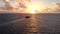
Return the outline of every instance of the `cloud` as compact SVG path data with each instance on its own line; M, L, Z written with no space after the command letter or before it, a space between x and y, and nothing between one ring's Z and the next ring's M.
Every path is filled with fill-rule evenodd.
M5 3L5 7L4 8L6 9L15 8L13 9L18 8L18 9L21 8L27 8L27 5L32 1L28 0L14 0L14 2L10 2L13 0L1 0Z
M10 0L3 0L5 4L4 7L4 8L8 10L9 8L9 10L12 9L17 9L15 8L19 9L22 8L27 8L27 4L28 6L31 1L29 0L15 0L12 4ZM53 6L51 8L47 8L40 11L42 13L60 13L60 3L53 3ZM25 9L23 9L23 10L24 10Z
M50 8L43 9L41 12L44 13L60 13L60 3L53 3L53 6Z
M55 8L59 9L60 7L60 3L53 3L53 8L54 8L57 9Z
M32 1L28 0L16 0L19 4L21 8L27 8L27 5Z
M8 10L8 9L12 9L13 7L11 5L10 0L1 0L4 2L4 6L3 7Z
M13 12L11 13L15 12L16 14L16 11L20 12L18 11L23 12L27 7L27 6L30 2L30 0L14 0L14 2L11 0L1 0L4 2L4 6L2 7L1 6L0 9L1 10L1 7L2 9L3 11L0 11L0 13L2 12L3 13L7 13L10 12L8 13ZM6 11L7 9L8 11L9 12ZM11 10L13 11L10 11Z

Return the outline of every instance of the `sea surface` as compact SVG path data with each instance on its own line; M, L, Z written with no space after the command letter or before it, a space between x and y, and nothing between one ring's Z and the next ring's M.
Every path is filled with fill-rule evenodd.
M60 14L0 14L0 34L60 34ZM25 18L26 16L30 16L30 18Z

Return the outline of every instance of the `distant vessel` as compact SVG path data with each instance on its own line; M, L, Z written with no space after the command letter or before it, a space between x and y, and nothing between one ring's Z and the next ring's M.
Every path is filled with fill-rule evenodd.
M30 18L30 16L25 16L25 18Z

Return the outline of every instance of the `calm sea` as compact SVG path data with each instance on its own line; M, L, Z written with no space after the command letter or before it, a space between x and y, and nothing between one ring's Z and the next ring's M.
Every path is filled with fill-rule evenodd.
M33 14L35 15L31 14L0 14L0 34L60 34L60 14ZM25 18L26 16L30 16L30 18Z

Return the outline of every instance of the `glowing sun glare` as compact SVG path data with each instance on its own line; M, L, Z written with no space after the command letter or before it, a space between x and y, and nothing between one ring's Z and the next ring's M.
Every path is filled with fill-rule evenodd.
M36 13L36 9L37 11L39 7L35 5L29 5L27 9L29 10L29 13L35 14Z
M32 6L33 7L29 7L30 13L31 13L35 14L36 12L35 11L36 9Z

